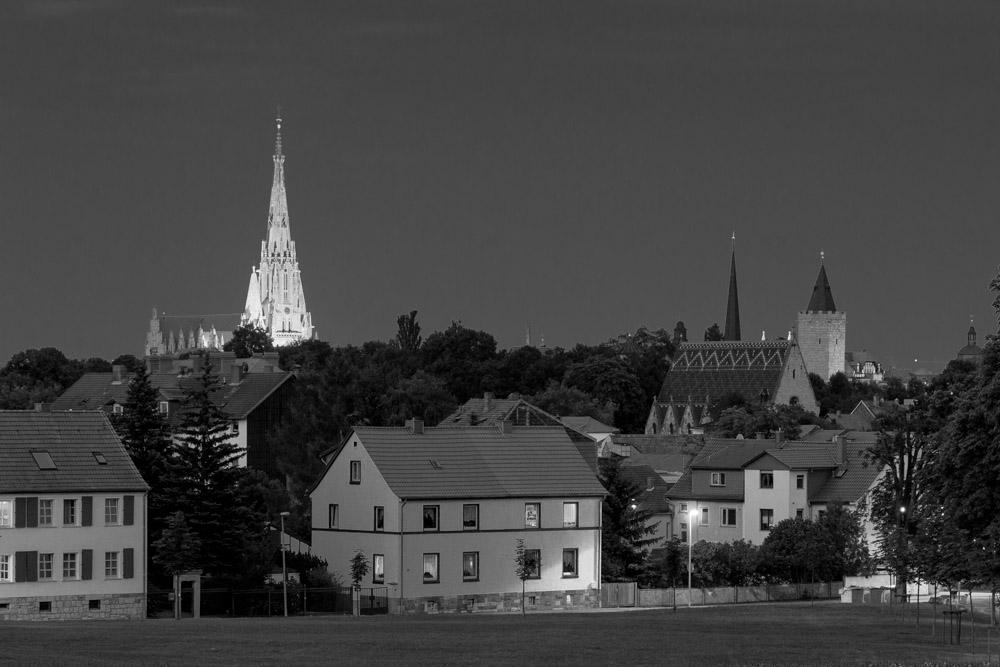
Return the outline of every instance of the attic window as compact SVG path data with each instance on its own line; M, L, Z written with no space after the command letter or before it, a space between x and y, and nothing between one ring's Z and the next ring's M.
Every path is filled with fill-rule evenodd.
M94 451L96 452L92 452L92 453L96 461L99 465L107 465L107 461L103 453Z
M437 470L440 470L444 468L439 464L440 463L436 460L429 460L431 467Z
M33 451L31 453L37 465L40 470L55 470L56 466L53 461L50 455L47 451Z

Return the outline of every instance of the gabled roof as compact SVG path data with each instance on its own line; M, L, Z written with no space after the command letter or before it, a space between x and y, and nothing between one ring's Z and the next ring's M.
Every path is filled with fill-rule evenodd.
M603 496L605 492L593 471L581 455L564 427L515 427L504 433L499 426L425 428L421 434L414 434L410 428L357 426L353 430L393 492L401 499Z
M283 385L294 377L293 373L287 372L278 373L254 373L243 376L240 382L223 386L220 390L216 400L220 402L224 411L233 419L244 419L256 408Z
M99 412L58 412L0 411L0 493L37 493L91 491L144 491L148 489L105 415ZM53 467L42 470L32 452L46 452L50 457ZM102 455L105 463L101 465L95 452Z
M805 469L830 469L838 466L830 447L825 443L812 443L810 444L790 444L781 448L774 447L766 449L763 453L751 460L748 464L765 456L769 456L790 469L800 470Z
M788 341L725 341L720 342L683 343L678 346L673 365L666 374L658 399L662 403L685 402L689 400L699 403L709 400L714 400L734 391L750 399L756 399L764 389L770 397L775 396L794 342Z
M51 409L56 411L69 410L100 410L113 403L124 404L127 399L128 387L132 374L125 374L121 382L115 382L115 373L90 372L85 374L52 402Z
M740 469L769 448L776 446L776 441L768 439L711 439L706 442L705 447L692 463L691 468L722 470Z
M866 461L864 454L867 442L849 440L844 444L845 462L824 484L809 495L809 501L813 503L848 502L856 502L864 495L880 475L884 468Z
M565 416L557 418L565 425L579 432L588 434L593 433L618 433L619 429L613 426L607 425L592 417L588 416Z
M439 426L467 426L494 425L502 421L510 420L517 426L554 426L562 424L558 418L519 398L500 399L485 397L470 399L455 411L440 422Z
M808 433L800 432L797 442L832 442L835 437L846 434L848 431L845 429L821 429L814 425L809 425L812 426Z
M639 487L639 500L642 509L652 511L658 514L671 513L671 507L665 495L671 486L662 479L650 466L641 464L635 465L627 460L622 465L622 474L629 480Z

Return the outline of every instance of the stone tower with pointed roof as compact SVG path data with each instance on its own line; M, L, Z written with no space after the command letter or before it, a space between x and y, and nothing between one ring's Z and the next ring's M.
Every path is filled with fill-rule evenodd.
M793 330L794 337L802 353L807 370L820 376L826 381L836 373L845 371L846 355L846 336L847 318L845 312L837 310L825 269L825 264L821 258L821 267L806 310L799 312Z
M732 342L741 340L741 334L736 270L735 253L735 233L733 239L733 247L731 259L731 269L724 338L724 340Z
M295 242L291 241L287 199L284 177L284 156L282 151L281 120L280 116L276 119L277 129L274 158L274 167L266 238L262 243L259 267L252 268L242 323L260 327L267 331L276 346L284 346L313 337L313 324L305 302L300 270L296 254Z

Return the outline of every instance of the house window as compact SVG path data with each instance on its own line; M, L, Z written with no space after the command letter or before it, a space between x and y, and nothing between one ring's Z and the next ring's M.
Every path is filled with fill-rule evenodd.
M373 554L372 577L373 583L384 583L384 554Z
M38 520L38 526L51 526L53 523L53 499L39 499Z
M119 525L119 498L105 498L105 525Z
M63 525L76 525L77 521L76 514L76 499L64 499L63 504Z
M525 555L525 563L527 567L527 579L540 579L541 565L540 549L526 549L524 553Z
M159 412L162 414L168 414L169 410L169 403L166 401L159 401Z
M737 513L736 508L721 508L721 526L737 526Z
M339 506L336 504L329 504L329 529L339 529Z
M0 554L0 581L7 582L12 581L11 555L7 554Z
M384 506L374 506L374 531L384 531Z
M51 612L51 601L39 601L39 612Z
M701 510L701 518L700 525L705 526L709 526L709 508L703 507Z
M710 486L725 486L725 477L726 477L724 472L712 472L711 475Z
M563 549L562 566L562 574L563 578L573 578L578 577L578 549L574 548L569 549Z
M350 484L360 484L361 480L361 462L358 460L351 460L350 463Z
M825 516L827 511L823 510L819 510L817 514L817 516L818 520L822 520Z
M239 426L239 421L235 420L231 422L231 435L238 436L240 431Z
M63 566L62 579L76 579L78 575L77 563L78 561L78 554L74 553L63 553Z
M563 507L563 527L567 527L574 528L578 526L578 502L564 502Z
M774 513L772 509L760 509L760 530L765 531L769 531L773 526Z
M463 506L463 530L479 530L479 505L475 504L467 504Z
M93 599L88 601L88 606L89 610L100 610L101 606L101 599Z
M440 581L439 576L439 553L425 553L423 556L423 583L437 583Z
M115 578L119 577L119 553L115 551L116 552L105 552L105 578Z
M772 489L774 484L773 471L760 471L760 488Z
M479 552L463 552L463 581L479 581Z
M48 580L53 578L53 568L54 554L50 553L38 553L38 576L39 580Z
M688 504L686 503L680 503L679 508L679 510L682 515L687 513L688 511Z
M680 532L680 539L682 543L688 543L688 526L687 522L680 522L679 526Z
M796 511L796 519L803 519L804 517L804 510L801 508L797 508Z
M796 489L804 489L805 483L805 475L801 474L796 476Z
M113 407L113 413L116 414L122 414L123 412L123 406L120 404L116 403Z
M423 531L435 531L439 530L439 506L435 505L425 505L423 508Z
M9 500L0 500L0 527L13 527L13 501Z
M540 503L525 503L525 528L536 529L540 527Z

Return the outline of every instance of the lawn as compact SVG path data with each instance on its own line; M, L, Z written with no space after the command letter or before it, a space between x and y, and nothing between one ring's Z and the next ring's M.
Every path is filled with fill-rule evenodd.
M331 616L249 619L156 620L136 622L7 622L1 626L3 652L0 664L33 665L252 665L363 664L396 665L445 664L564 665L869 665L982 664L986 657L985 625L976 627L976 654L972 654L967 620L963 630L963 646L942 645L940 622L934 638L926 615L918 628L911 617L906 620L869 606L828 603L793 603L609 612L516 614L353 617ZM993 660L997 660L994 635Z

